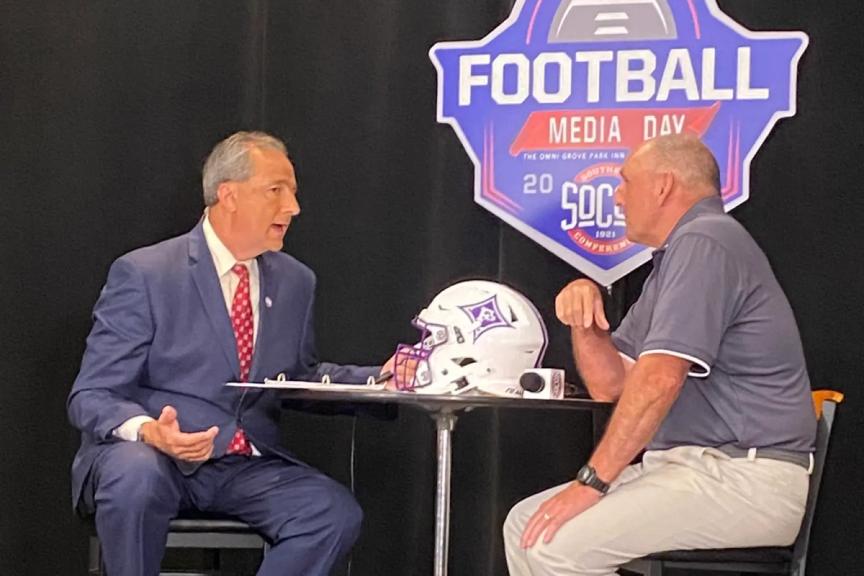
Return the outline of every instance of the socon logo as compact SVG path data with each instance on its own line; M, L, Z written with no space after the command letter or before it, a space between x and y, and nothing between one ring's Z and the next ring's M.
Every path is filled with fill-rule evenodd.
M609 285L651 258L648 248L628 242L624 234L624 216L613 202L619 169L629 151L644 140L660 135L689 131L699 135L715 154L721 167L724 204L728 211L749 197L749 164L778 119L794 115L797 66L809 38L802 32L750 32L722 12L713 0L518 0L509 18L482 40L437 43L429 52L438 73L438 120L452 125L475 165L475 201L599 283Z

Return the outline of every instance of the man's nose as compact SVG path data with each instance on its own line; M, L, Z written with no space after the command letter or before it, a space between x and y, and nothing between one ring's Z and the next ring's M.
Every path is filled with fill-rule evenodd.
M282 210L289 213L293 216L297 216L301 211L300 207L299 202L296 195L290 192L286 192L283 196Z

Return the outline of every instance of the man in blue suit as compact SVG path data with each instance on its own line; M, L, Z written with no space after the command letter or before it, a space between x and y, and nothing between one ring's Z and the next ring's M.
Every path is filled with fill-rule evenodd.
M94 514L109 576L153 576L159 572L170 520L184 509L231 515L248 523L273 543L258 572L259 576L327 575L335 561L349 550L358 535L362 513L347 489L300 461L279 445L279 397L273 392L249 391L223 386L228 381L259 381L283 371L289 378L318 381L326 373L336 382L362 382L380 372L378 367L340 366L317 362L313 331L314 273L280 249L291 219L299 213L295 173L282 142L266 134L239 132L219 143L208 157L203 174L205 216L190 233L124 255L114 262L94 311L94 320L79 374L68 399L69 421L82 432L82 442L72 467L73 502L78 511Z

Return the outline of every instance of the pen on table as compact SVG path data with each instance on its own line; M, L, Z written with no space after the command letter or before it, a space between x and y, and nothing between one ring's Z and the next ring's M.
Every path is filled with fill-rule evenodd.
M380 384L385 382L389 380L393 377L393 373L390 371L386 371L382 373L374 380L375 384Z

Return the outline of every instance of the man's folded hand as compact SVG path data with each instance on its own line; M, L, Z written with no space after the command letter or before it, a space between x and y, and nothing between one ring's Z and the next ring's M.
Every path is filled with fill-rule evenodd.
M173 458L194 462L206 461L212 455L214 447L214 440L219 430L215 425L204 431L188 433L182 432L179 427L176 410L171 406L164 406L158 420L143 423L140 429L139 436L142 441L154 447Z

